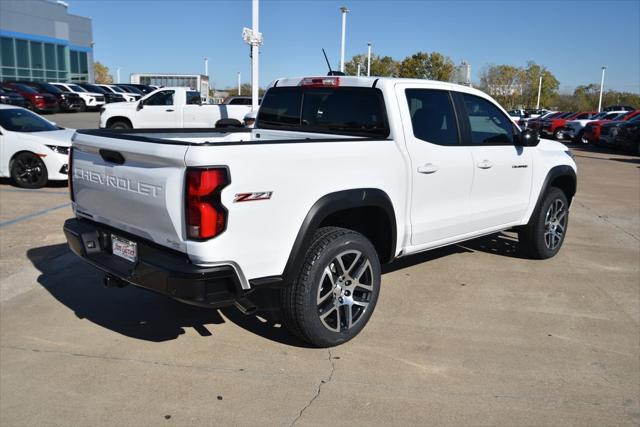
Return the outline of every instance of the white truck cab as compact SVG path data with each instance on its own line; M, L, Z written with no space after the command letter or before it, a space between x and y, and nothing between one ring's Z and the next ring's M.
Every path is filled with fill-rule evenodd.
M576 166L567 147L555 141L540 139L536 131L520 130L500 105L480 90L438 81L366 77L332 76L279 79L266 92L253 129L109 129L77 131L71 157L71 186L75 216L63 226L72 251L105 273L106 284L133 284L193 304L212 308L234 304L244 312L255 311L250 294L263 287L280 287L282 319L291 332L313 345L326 347L342 343L358 335L373 313L381 287L381 265L401 257L509 229L518 231L520 251L541 260L558 254L566 235L570 205L576 190ZM171 106L160 103L160 116Z

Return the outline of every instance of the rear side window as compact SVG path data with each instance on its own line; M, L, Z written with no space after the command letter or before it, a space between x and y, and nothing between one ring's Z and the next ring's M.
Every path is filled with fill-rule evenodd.
M469 122L471 137L471 145L493 145L512 144L514 131L513 124L501 110L492 103L482 98L476 96L462 93L463 104Z
M450 95L447 91L424 89L406 89L406 96L411 117L413 133L416 138L435 144L450 146L459 144L457 124L455 114Z
M328 88L302 87L283 87L270 89L265 96L260 108L258 118L258 127L269 128L280 128L286 126L292 129L313 132L322 132L373 137L385 137L389 136L389 130L383 98L379 89L352 87Z
M201 104L201 97L200 92L193 91L189 91L187 92L186 93L186 104L190 105L191 104Z

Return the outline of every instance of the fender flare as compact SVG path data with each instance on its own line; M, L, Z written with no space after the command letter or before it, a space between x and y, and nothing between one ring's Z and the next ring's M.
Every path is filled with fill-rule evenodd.
M575 170L571 166L567 165L560 165L554 167L550 169L546 176L544 180L537 198L536 204L533 212L536 212L539 208L542 202L543 198L551 184L557 178L566 176L570 178L573 184L573 191L569 198L569 207L571 204L571 202L577 190L577 178Z
M390 225L390 254L388 259L382 262L391 262L395 257L397 234L397 226L395 212L390 198L384 191L374 188L359 188L329 193L317 200L306 215L296 237L283 272L281 276L273 276L254 279L250 281L251 285L258 287L280 285L288 283L294 279L306 254L306 249L310 246L315 232L326 218L333 213L352 208L373 207L382 209L385 213Z

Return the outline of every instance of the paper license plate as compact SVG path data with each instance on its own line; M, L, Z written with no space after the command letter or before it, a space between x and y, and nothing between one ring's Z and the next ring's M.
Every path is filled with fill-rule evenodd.
M125 259L132 262L137 262L137 243L120 237L112 234L111 236L112 246L112 254Z

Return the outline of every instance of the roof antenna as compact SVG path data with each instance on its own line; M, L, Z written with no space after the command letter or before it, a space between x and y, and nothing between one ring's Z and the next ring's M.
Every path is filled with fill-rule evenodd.
M328 67L329 69L329 73L326 75L331 76L343 76L346 74L345 73L338 71L333 71L332 69L326 53L323 47L322 50L322 51Z

